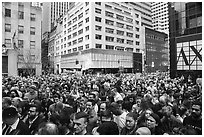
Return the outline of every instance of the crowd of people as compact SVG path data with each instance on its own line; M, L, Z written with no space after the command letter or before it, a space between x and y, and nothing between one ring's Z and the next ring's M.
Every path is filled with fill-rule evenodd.
M63 75L46 75L27 77L2 77L2 134L5 135L202 135L202 83L198 80L194 82L189 78L180 77L171 79L168 73L160 73L135 75L137 74L91 74L81 75L77 74Z

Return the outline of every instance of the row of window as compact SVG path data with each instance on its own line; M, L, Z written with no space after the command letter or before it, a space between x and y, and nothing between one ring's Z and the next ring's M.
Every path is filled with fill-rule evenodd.
M110 36L106 36L105 39L105 40L109 42L113 42L117 41L115 42L124 44L133 45L134 40L133 42L133 40L124 39L120 38L115 38ZM82 41L84 40L83 37L81 37L79 38L74 40L67 43L67 45L68 47L72 45L76 45L78 43L84 42ZM96 34L95 35L95 39L100 40L102 40L102 35ZM66 44L62 45L61 44L61 49L66 48ZM86 35L85 38L85 40L89 40L89 35ZM135 41L135 43L137 45L141 44L140 43L139 41ZM59 50L59 47L56 47L56 50ZM125 42L126 40L126 44Z
M126 51L133 52L133 48L128 48L127 46L127 48L119 46L107 45L106 45L105 49L112 50ZM83 50L83 46L78 46L80 47L77 47L63 51L61 51L61 55L63 55L71 53L72 51L75 52ZM102 48L102 44L100 44L96 43L95 46L95 48L100 49ZM89 49L89 44L86 44L85 47L85 49ZM136 49L136 52L140 52L140 49ZM55 54L58 55L59 55L59 51L58 53Z
M25 57L28 58L29 58L29 62L35 62L36 57L34 56L36 55L30 55L30 57ZM18 62L24 62L24 55L18 55Z
M5 27L5 32L11 32L11 24L7 24L6 22ZM18 25L18 33L23 34L24 32L24 26ZM30 35L35 35L35 27L30 27Z
M164 41L166 39L158 36L156 36L152 34L146 34L146 37L152 39L161 40L159 41Z
M12 46L12 42L11 39L5 39L5 43L6 47L10 48L8 47L12 47L11 44ZM19 40L17 41L18 43L17 47L20 48L24 48L24 40ZM30 49L35 49L35 45L36 45L35 41L30 41Z
M11 9L9 9L5 8L5 15L3 16L7 17L11 17ZM22 11L18 11L18 19L24 19L24 12ZM36 19L36 14L32 13L30 13L30 19L31 21L35 21Z

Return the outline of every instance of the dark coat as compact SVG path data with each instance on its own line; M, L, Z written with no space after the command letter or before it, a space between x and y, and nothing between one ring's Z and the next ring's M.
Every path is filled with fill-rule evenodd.
M27 125L21 120L20 119L16 129L11 131L9 134L10 135L30 135L31 134L29 129Z

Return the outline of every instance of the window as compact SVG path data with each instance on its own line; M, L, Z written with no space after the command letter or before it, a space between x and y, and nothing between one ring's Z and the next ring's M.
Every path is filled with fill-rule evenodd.
M83 46L79 46L81 47L78 47L78 51L79 51L83 50Z
M85 38L87 41L89 39L89 35L86 35Z
M76 16L73 20L73 24L74 23L77 21L77 17Z
M85 27L86 31L90 30L89 29L89 26Z
M64 54L66 54L66 50L65 49Z
M110 45L106 45L106 49L114 50L114 46Z
M20 11L18 11L18 18L20 19L24 19L24 12Z
M76 37L77 36L77 32L74 32L73 35L73 37Z
M64 48L66 48L66 42L64 45Z
M133 45L133 40L127 40L127 44L132 45Z
M35 62L35 55L30 55L31 61L31 62Z
M68 38L68 40L71 39L71 35L69 35Z
M89 12L89 9L88 8L85 12L86 16Z
M71 42L68 42L68 46L71 46Z
M114 41L114 37L106 36L106 41L113 42Z
M107 8L111 9L112 7L112 6L105 4L105 8Z
M139 28L135 27L136 31L139 32Z
M77 24L73 26L73 30L77 29Z
M5 39L5 43L6 47L11 47L11 39Z
M11 24L5 24L5 32L11 32Z
M24 32L24 26L20 26L19 24L18 29L18 33L19 33L23 34Z
M73 45L77 44L77 40L75 40L71 43L73 43Z
M101 2L95 2L96 5L101 5Z
M66 41L66 37L64 37L64 41Z
M71 28L69 28L68 31L69 34L71 32Z
M114 33L114 29L109 28L105 28L105 32L113 34Z
M64 24L64 28L66 28L66 24Z
M76 52L77 50L77 48L73 48L73 52Z
M100 35L96 34L95 37L95 39L97 39L101 40L102 39L102 35Z
M82 21L78 23L78 27L81 27L83 25L83 21Z
M137 41L136 40L136 45L139 45L141 43Z
M85 2L86 6L90 3L89 2Z
M5 7L5 17L11 17L11 9L6 9Z
M126 21L130 23L133 23L133 19L129 18L126 17Z
M85 47L87 50L89 48L89 44L86 44Z
M124 31L117 30L117 34L120 35L124 35Z
M88 17L85 19L87 24L89 21L89 17Z
M83 13L82 12L79 16L78 14L78 18L81 19L83 17Z
M35 21L36 19L36 14L31 13L30 15L30 19L31 21Z
M30 41L30 47L31 49L35 49L35 41Z
M95 48L102 48L102 44L95 44Z
M83 33L83 29L82 29L78 31L78 35L79 35Z
M131 30L133 30L133 26L127 25L126 24L126 29Z
M71 53L71 49L70 49L66 51L69 53Z
M124 24L122 23L117 22L116 25L116 26L120 28L124 28Z
M133 48L126 48L126 51L133 52Z
M117 37L117 42L120 43L124 43L124 39L118 38Z
M95 13L101 14L101 9L97 8L95 8Z
M31 27L30 29L30 33L31 35L35 35L35 27Z
M105 14L105 16L112 17L114 17L114 13L106 11Z
M137 34L134 36L137 38L139 38L139 35Z
M82 37L78 39L78 43L84 42L83 41L83 37Z
M118 15L116 15L116 18L120 20L124 20L124 16Z
M103 26L99 26L95 25L95 30L100 31L101 31L102 27Z
M113 25L112 26L114 25L114 21L109 20L105 20L105 23L109 25Z
M99 17L95 17L95 21L100 22L101 22L101 18Z
M18 46L19 48L23 48L24 46L24 41L22 40L18 40Z
M69 21L68 24L69 27L71 25L71 21Z
M129 37L133 37L133 33L131 33L127 32L127 36Z

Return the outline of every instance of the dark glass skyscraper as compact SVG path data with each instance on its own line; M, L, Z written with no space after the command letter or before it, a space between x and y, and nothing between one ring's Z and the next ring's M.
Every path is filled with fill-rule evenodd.
M177 2L173 3L169 3L168 7L169 11L169 21L170 53L170 74L171 78L172 78L183 75L184 77L188 77L190 74L193 79L194 79L202 75L202 2Z

